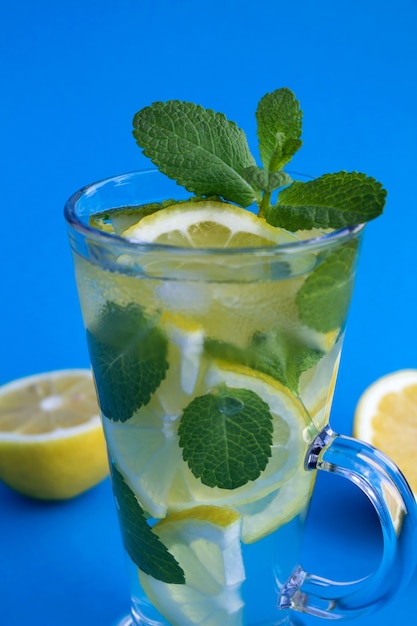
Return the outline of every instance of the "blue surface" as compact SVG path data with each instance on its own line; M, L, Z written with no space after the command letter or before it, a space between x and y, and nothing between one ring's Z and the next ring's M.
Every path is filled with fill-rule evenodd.
M0 251L2 278L0 384L36 372L89 365L62 212L65 199L77 188L94 180L148 165L130 135L132 115L151 101L172 98L192 100L225 113L246 130L252 147L256 150L254 107L264 92L286 85L294 90L304 109L304 147L294 160L293 169L314 175L342 169L359 169L382 180L390 193L385 216L368 227L349 323L332 418L334 429L350 434L355 403L366 386L381 375L404 367L417 367L417 266L415 185L417 166L417 4L411 0L398 0L393 4L377 0L244 1L222 0L201 3L190 0L74 0L68 3L16 0L0 8L1 203L3 236ZM39 503L24 499L0 484L0 622L6 626L109 626L129 608L122 552L108 480L75 500L58 504ZM378 559L379 526L364 499L340 479L325 477L319 480L308 525L304 561L307 568L342 578L366 573ZM417 577L385 610L354 622L361 626L414 623ZM318 625L320 620L309 618L304 625Z

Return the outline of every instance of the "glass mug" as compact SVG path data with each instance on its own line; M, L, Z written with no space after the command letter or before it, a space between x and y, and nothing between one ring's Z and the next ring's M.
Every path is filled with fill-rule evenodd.
M334 619L355 617L383 604L408 581L415 567L408 555L415 554L417 524L414 498L400 472L382 453L360 441L333 433L328 421L363 228L359 226L269 247L211 249L135 243L116 235L136 219L131 207L188 195L173 182L154 170L122 175L90 185L71 196L65 208L86 335L108 449L113 490L130 571L132 613L120 623L139 625L270 626L296 624L293 611ZM317 469L342 475L360 488L372 502L380 521L384 539L379 568L364 580L340 583L305 572L299 564L300 545ZM124 208L116 218L113 208Z

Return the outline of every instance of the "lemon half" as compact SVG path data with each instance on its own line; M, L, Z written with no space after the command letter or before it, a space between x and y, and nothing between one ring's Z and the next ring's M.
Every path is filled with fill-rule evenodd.
M39 499L65 499L75 496L95 485L108 474L108 465L105 445L92 376L90 370L76 369L50 372L19 379L0 387L0 480L21 493Z
M355 413L354 424L354 435L379 449L390 457L402 471L407 479L413 492L417 496L417 470L415 460L415 451L417 439L417 369L407 369L391 373L380 378L366 389L359 400Z

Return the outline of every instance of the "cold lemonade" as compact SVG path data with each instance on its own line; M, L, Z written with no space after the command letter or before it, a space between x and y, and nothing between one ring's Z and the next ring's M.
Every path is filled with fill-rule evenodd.
M134 565L136 584L135 608L143 623L229 625L276 623L276 600L270 601L297 561L301 526L309 500L314 474L305 470L304 464L309 444L326 423L336 377L346 310L340 308L337 321L332 307L332 319L321 321L321 331L304 323L314 308L314 278L325 273L326 267L342 268L343 280L337 283L345 292L341 307L347 306L353 280L358 240L348 235L329 253L314 245L298 252L299 241L292 234L272 232L262 221L263 233L238 232L239 240L247 236L261 244L249 254L238 248L212 249L210 255L196 248L178 249L173 259L157 246L146 252L140 244L128 254L121 254L106 267L76 256L77 280L112 469L113 483L125 546ZM181 207L181 216L193 212L193 225L186 230L191 242L209 228L206 238L212 247L225 227L213 221L211 202L202 201ZM255 593L262 600L257 615L249 615L245 606L246 593ZM124 231L132 241L156 218L151 216ZM277 254L268 236L278 237L293 254ZM239 211L232 206L222 208L239 224ZM168 221L173 207L160 212ZM117 225L117 211L110 217Z
M386 193L377 182L359 173L340 172L305 182L293 181L282 169L301 145L301 112L293 94L284 88L262 98L257 111L262 168L256 165L241 130L222 115L186 102L156 103L135 115L133 135L160 170L193 194L142 199L143 176L132 174L92 187L77 200L87 205L83 240L73 242L77 281L110 461L113 488L124 543L131 566L134 624L185 626L244 626L289 624L287 611L278 611L281 588L296 567L303 524L316 474L305 467L310 444L327 424L363 228L357 225L380 214Z

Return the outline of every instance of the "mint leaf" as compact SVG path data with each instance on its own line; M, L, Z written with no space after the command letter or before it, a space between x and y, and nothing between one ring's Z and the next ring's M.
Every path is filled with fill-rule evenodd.
M306 182L295 181L288 187L279 192L277 205L264 208L264 217L270 224L294 231L316 227L337 229L362 223L374 219L382 213L386 197L386 192L380 183L362 173L341 171L337 173L323 175L319 178Z
M302 143L300 139L302 128L302 114L299 104L291 90L283 88L267 94L260 100L256 114L258 129L259 150L264 168L269 171L275 171L282 168L285 164L289 162Z
M270 172L256 166L253 166L246 168L242 171L242 175L251 185L255 189L263 190L267 192L271 192L279 187L283 187L291 183L292 181L291 177L286 173L282 171Z
M230 388L222 385L212 392L194 399L185 409L180 422L179 431L179 443L183 450L183 459L187 461L192 473L206 485L231 490L239 487L251 480L256 480L265 468L271 455L273 427L273 419L268 406L257 394L250 390Z
M342 247L328 255L313 271L307 278L297 294L296 301L300 318L304 324L323 333L341 328L346 318L353 290L354 278L354 266L356 261L358 244L356 239L348 242Z
M215 358L221 358L231 362L246 366L270 376L281 383L295 393L299 393L299 381L301 374L317 364L325 353L320 350L311 348L303 343L297 338L290 335L287 331L283 332L275 329L267 333L256 333L247 347L242 348L220 341L207 339L205 343L205 351Z
M205 352L215 359L221 359L228 362L245 366L268 375L287 386L287 378L285 374L285 364L281 356L281 352L273 351L263 339L265 335L259 333L254 336L248 346L242 348L232 344L223 341L211 339L206 339L204 345Z
M191 103L173 100L165 103L156 102L135 114L133 122L133 134L144 155L148 156L161 171L191 192L197 195L218 195L229 201L245 206L252 204L256 198L254 190L242 176L241 170L256 164L249 150L245 134L234 122L228 121L224 115Z
M146 316L139 305L132 303L122 306L113 302L107 302L100 311L99 317L91 328L87 328L87 339L101 410L108 419L124 422L130 418L136 410L150 401L151 397L165 377L168 368L167 357L167 341L164 334L156 325L155 320Z
M139 504L133 492L126 483L123 476L113 463L111 469L113 490L116 501L123 542L126 550L133 562L144 572L157 579L170 584L185 584L185 575L180 565L148 524L143 509Z
M269 375L275 378L295 393L299 393L299 382L301 374L317 364L325 354L323 351L311 348L301 341L296 336L292 336L287 330L284 332L276 329L266 333L257 333L252 340L252 354L256 354L258 358L254 362L252 367Z

